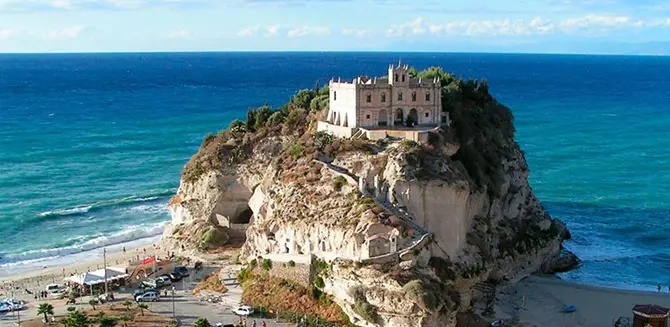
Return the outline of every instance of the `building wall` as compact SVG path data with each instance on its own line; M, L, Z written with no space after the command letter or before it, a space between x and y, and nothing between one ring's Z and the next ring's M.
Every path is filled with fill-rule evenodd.
M329 84L329 90L330 94L328 120L332 124L340 126L353 128L357 127L357 94L356 90L357 84L337 82L331 81Z
M360 127L368 127L379 126L380 116L387 122L387 126L392 126L395 116L396 110L400 108L403 112L403 119L406 119L412 109L417 109L417 124L424 125L439 124L441 117L441 104L438 86L423 86L393 85L373 84L371 85L359 85L357 92L357 98L359 110L358 121ZM425 94L430 94L429 101L426 101ZM412 93L416 93L416 100L413 101ZM397 97L402 93L402 101ZM382 101L382 95L386 96L385 101Z

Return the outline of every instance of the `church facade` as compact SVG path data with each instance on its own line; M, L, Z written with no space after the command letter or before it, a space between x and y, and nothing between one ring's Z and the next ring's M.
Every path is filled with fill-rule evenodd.
M331 79L329 86L330 97L327 123L334 126L349 128L404 128L418 126L436 126L440 124L448 124L448 115L442 112L440 80L436 78L428 80L411 77L409 73L409 65L389 65L387 76L371 78L365 77L359 77L350 82Z

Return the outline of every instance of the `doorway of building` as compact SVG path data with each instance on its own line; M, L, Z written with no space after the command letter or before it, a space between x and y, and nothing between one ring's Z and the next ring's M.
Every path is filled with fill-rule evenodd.
M414 109L411 109L407 118L406 123L407 126L410 127L417 125L419 123L418 120L418 114L417 110L413 108Z
M388 124L388 114L386 110L384 109L380 110L380 112L379 110L377 122L378 120L378 126L387 126Z
M404 123L404 114L402 109L400 108L399 108L395 110L394 119L394 126L402 126Z

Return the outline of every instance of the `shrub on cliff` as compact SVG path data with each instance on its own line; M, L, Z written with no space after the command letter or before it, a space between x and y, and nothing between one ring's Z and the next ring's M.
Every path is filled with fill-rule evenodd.
M360 287L352 287L349 291L350 294L354 299L353 311L360 316L365 320L372 323L376 321L377 317L377 307L369 303L366 296L363 288L359 286Z
M268 271L272 269L273 264L271 260L269 259L264 259L261 264L261 268L266 271Z
M453 158L461 162L468 173L478 187L485 188L494 195L499 195L501 185L504 181L503 159L510 159L510 153L516 146L514 139L513 117L509 109L496 101L490 94L487 81L457 79L454 75L447 73L440 67L430 67L414 74L418 77L426 79L439 78L442 86L442 104L443 110L449 112L456 136L460 144L460 148Z
M205 248L212 248L219 247L224 245L228 243L229 238L228 234L220 228L214 227L212 226L206 230L203 234L201 238L202 243Z

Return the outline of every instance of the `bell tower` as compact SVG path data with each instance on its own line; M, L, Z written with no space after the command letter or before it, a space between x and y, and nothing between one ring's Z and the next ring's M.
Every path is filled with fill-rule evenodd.
M403 64L399 61L397 66L392 65L394 64L389 65L388 78L389 84L396 86L408 86L410 78L409 71L409 65Z

